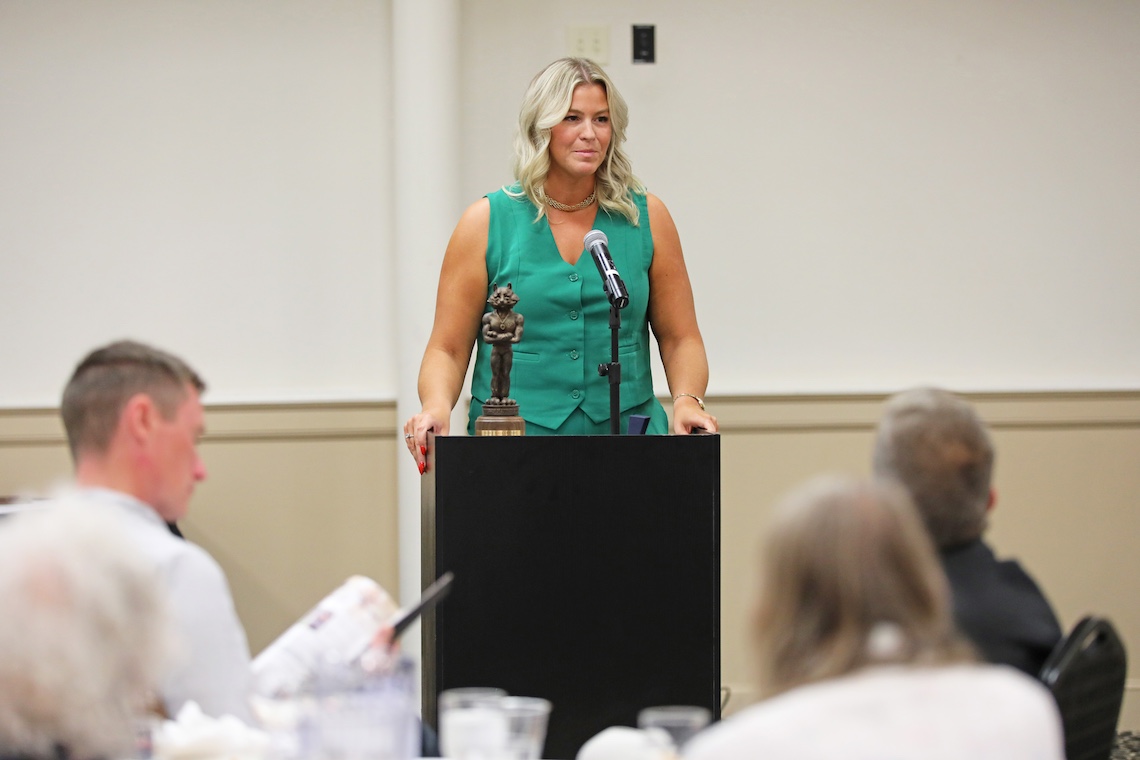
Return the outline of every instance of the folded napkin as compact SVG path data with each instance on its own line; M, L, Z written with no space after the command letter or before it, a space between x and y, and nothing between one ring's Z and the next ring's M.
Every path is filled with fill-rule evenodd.
M165 720L157 730L153 739L153 749L155 760L205 760L264 760L269 746L269 738L266 733L249 726L234 716L226 715L219 718L213 718L203 713L197 703L190 701L183 706L174 720Z
M673 760L677 758L668 735L662 729L648 729L644 730L620 726L605 729L587 741L579 750L575 760Z

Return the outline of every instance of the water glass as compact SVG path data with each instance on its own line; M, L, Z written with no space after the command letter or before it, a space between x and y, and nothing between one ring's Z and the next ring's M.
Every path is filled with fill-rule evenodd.
M420 731L414 696L415 666L408 658L400 657L387 672L366 673L356 668L325 669L312 687L301 694L275 702L272 720L262 720L269 733L274 756L283 760L406 760L419 756Z
M548 700L531 697L505 697L500 701L507 718L508 728L508 747L510 760L537 760L542 756L551 704Z
M443 756L455 760L500 760L507 757L509 740L509 725L503 702L507 692L501 689L485 687L472 687L446 690L440 693L438 705L441 749Z
M682 750L685 743L708 724L712 718L709 709L697 706L671 705L673 706L656 706L643 709L638 715L638 728L660 731L667 735L676 751Z
M155 754L154 749L155 736L161 731L161 719L154 716L137 717L134 721L134 750L132 757L136 760L152 760Z

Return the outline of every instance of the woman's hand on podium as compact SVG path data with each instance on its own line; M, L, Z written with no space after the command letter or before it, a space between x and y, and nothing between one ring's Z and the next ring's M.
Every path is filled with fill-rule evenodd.
M429 431L439 435L447 435L449 431L450 417L449 413L438 416L430 410L424 409L406 422L403 429L405 442L416 463L421 475L427 470L427 438Z
M699 428L696 432L717 433L717 419L703 408L701 401L693 396L686 394L680 394L673 401L673 433L678 434L688 434Z

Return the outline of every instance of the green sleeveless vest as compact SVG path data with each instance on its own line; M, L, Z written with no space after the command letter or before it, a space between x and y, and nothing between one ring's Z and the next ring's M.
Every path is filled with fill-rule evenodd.
M609 420L609 379L598 375L598 365L611 362L610 306L592 256L585 251L573 267L561 258L545 215L536 222L534 205L524 196L514 198L501 190L490 194L490 222L486 257L489 285L511 286L520 299L514 310L525 318L521 342L513 346L513 364L510 376L510 397L518 401L522 418L548 428L558 428L579 406L594 423ZM654 254L645 195L633 195L639 210L639 227L633 227L622 215L611 215L599 207L594 227L607 235L610 254L629 292L630 304L620 312L619 359L621 366L620 403L623 412L653 397L647 314L649 291L648 271ZM479 405L490 395L490 346L479 339L471 389L473 418L481 414Z

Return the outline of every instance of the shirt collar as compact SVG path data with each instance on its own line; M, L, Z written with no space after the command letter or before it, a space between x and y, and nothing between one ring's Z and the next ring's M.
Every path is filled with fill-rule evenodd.
M165 526L165 522L150 505L129 494L104 487L80 487L70 495L91 503L113 506L145 519L156 524Z

